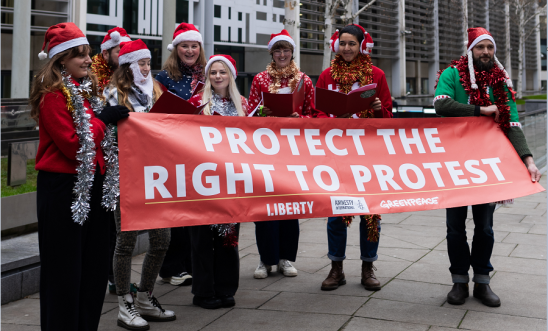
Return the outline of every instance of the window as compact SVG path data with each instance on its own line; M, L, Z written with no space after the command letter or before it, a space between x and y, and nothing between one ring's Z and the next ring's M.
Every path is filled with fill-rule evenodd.
M279 15L279 22L282 23L283 23L285 19L285 15Z
M228 18L230 21L231 17L231 7L229 7L228 10Z
M429 88L429 79L427 78L421 78L421 94L425 95L428 94Z
M87 3L87 13L90 14L104 15L109 16L109 14L110 0L89 0Z
M273 14L273 22L276 22L276 14Z
M181 22L188 22L188 0L184 0L186 1L177 1L176 8L176 22L180 23Z
M273 0L273 7L278 8L284 8L284 1L282 0Z
M221 41L221 26L215 25L214 26L214 41Z
M267 6L267 0L263 0L263 5L266 6Z
M242 21L243 17L242 12L238 12L238 21Z
M256 19L259 20L266 21L267 19L267 13L265 12L256 12Z
M219 5L214 5L214 17L217 18L221 18L221 6Z
M270 35L266 34L261 34L257 33L256 36L256 44L261 45L266 45L269 43L270 39Z
M260 0L256 0L256 4L259 5L260 5Z
M406 80L406 88L407 94L415 95L416 94L416 78L412 77L407 77Z
M231 27L228 27L228 40L230 43L231 39Z
M242 43L242 28L238 28L238 43Z

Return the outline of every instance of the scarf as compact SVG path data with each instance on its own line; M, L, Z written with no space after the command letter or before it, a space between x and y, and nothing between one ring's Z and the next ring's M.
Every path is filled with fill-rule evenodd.
M130 64L130 68L132 71L134 79L133 82L139 89L143 93L148 96L148 97L151 102L153 95L153 83L151 71L146 77L141 73L138 62L134 62Z
M91 70L96 76L98 80L98 84L99 94L101 94L104 88L109 84L113 71L106 61L103 57L101 53L95 55L92 59Z
M338 85L341 92L347 94L352 90L352 85L356 82L358 82L360 87L371 84L373 80L371 59L369 55L360 54L351 62L346 62L341 54L337 54L331 64L331 76Z
M179 61L179 68L182 74L184 75L188 75L192 76L191 89L192 90L194 90L198 82L203 82L205 78L203 65L197 64L190 66L183 62L184 61Z
M238 113L234 103L229 96L224 98L213 91L213 95L211 99L211 106L210 110L212 115L215 111L216 112L223 116L238 116Z
M509 100L507 93L504 88L506 81L506 76L505 72L495 65L490 71L475 71L476 81L478 89L471 89L470 75L468 67L468 56L463 56L458 60L451 61L451 67L456 67L459 73L460 78L460 82L469 97L469 104L480 106L488 106L492 104L490 100L489 87L492 88L495 100L495 104L499 111L499 126L506 135L510 127L510 108L507 104ZM443 71L441 69L438 73L438 79ZM513 93L512 87L508 87L509 92Z
M288 84L289 89L290 87L290 94L294 91L301 77L299 70L295 62L291 60L290 64L283 68L277 68L276 63L273 61L267 65L266 70L272 79L272 81L269 87L269 92L274 94L278 93L281 87L281 81L284 79L289 79ZM283 94L288 94L287 92Z

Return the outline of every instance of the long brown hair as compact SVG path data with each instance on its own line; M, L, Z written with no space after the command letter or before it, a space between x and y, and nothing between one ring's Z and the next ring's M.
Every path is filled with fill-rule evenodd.
M53 56L43 67L34 78L30 94L29 103L31 107L31 116L38 124L40 108L45 93L54 92L59 89L63 84L61 71L63 67L60 62L64 60L65 61L87 53L89 55L91 51L91 47L88 45L81 45L69 49ZM92 95L98 95L97 80L96 76L88 69L88 76L92 82Z
M127 63L118 67L114 72L110 81L109 85L111 89L117 89L118 93L119 104L127 107L128 109L133 110L133 108L129 100L129 95L131 92L131 87L134 80L134 76L130 67L131 63ZM160 97L163 92L159 84L156 80L153 79L153 103ZM153 73L149 72L149 76Z
M169 76L172 80L177 81L181 79L182 77L179 67L179 62L180 60L178 56L177 48L180 44L177 44L164 64L162 70L166 70ZM199 43L200 47L200 53L196 61L196 64L199 64L205 67L206 63L207 63L205 53L201 43Z

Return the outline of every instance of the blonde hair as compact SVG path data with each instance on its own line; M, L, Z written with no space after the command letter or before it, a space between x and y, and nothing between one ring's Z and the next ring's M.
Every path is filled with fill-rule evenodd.
M130 68L131 63L127 63L118 67L114 72L110 81L109 85L111 88L110 94L114 93L114 89L117 89L118 95L119 105L122 105L133 111L134 110L129 101L129 94L133 92L131 92L131 87L133 83L134 77L132 72ZM158 82L153 79L153 102L156 102L163 92Z
M224 62L219 60L212 63L216 63L218 62L222 63L225 69L229 74L229 78L228 93L236 108L238 116L246 116L245 112L242 105L241 96L237 88L234 77L231 70L229 68ZM202 103L208 102L212 96L212 90L210 78L210 74L212 66L210 66L208 71L206 74L206 79L202 95ZM211 115L211 105L209 102L203 110L204 115Z
M178 56L177 48L180 44L177 44L164 64L161 70L166 70L169 76L172 80L177 81L183 77L179 68L179 62L180 60ZM205 66L207 62L204 49L201 43L199 43L200 49L200 53L197 59L195 64L199 64L200 65Z
M53 92L60 89L63 84L61 71L62 72L63 65L59 64L63 60L68 60L86 53L89 55L91 51L91 47L88 45L81 45L69 49L57 54L42 67L34 78L30 94L29 101L31 108L31 116L38 124L40 109L40 107L43 101L43 97L46 93ZM87 75L92 81L92 95L102 97L98 92L98 82L96 77L90 69Z

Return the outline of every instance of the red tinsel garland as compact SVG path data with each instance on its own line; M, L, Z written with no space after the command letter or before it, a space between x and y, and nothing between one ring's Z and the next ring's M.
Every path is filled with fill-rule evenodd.
M91 70L96 76L98 80L98 84L99 92L102 96L103 89L109 84L113 71L106 61L105 61L103 57L100 53L95 55L92 59Z
M378 226L381 219L381 215L377 214L371 215L364 215L360 216L363 217L367 227L368 233L367 237L369 242L378 242L379 238L379 233ZM350 226L354 216L343 216L343 222L348 226L346 227Z
M492 105L487 87L492 87L495 100L495 104L499 111L499 126L506 135L510 127L510 106L508 106L508 95L504 88L506 80L506 75L498 66L494 65L490 71L475 71L476 82L479 89L471 89L470 75L468 65L468 56L463 56L458 60L453 60L450 66L458 70L460 78L460 82L466 92L469 96L469 105L486 106ZM507 87L509 92L513 94L512 88ZM443 70L438 71L438 79L441 74Z

